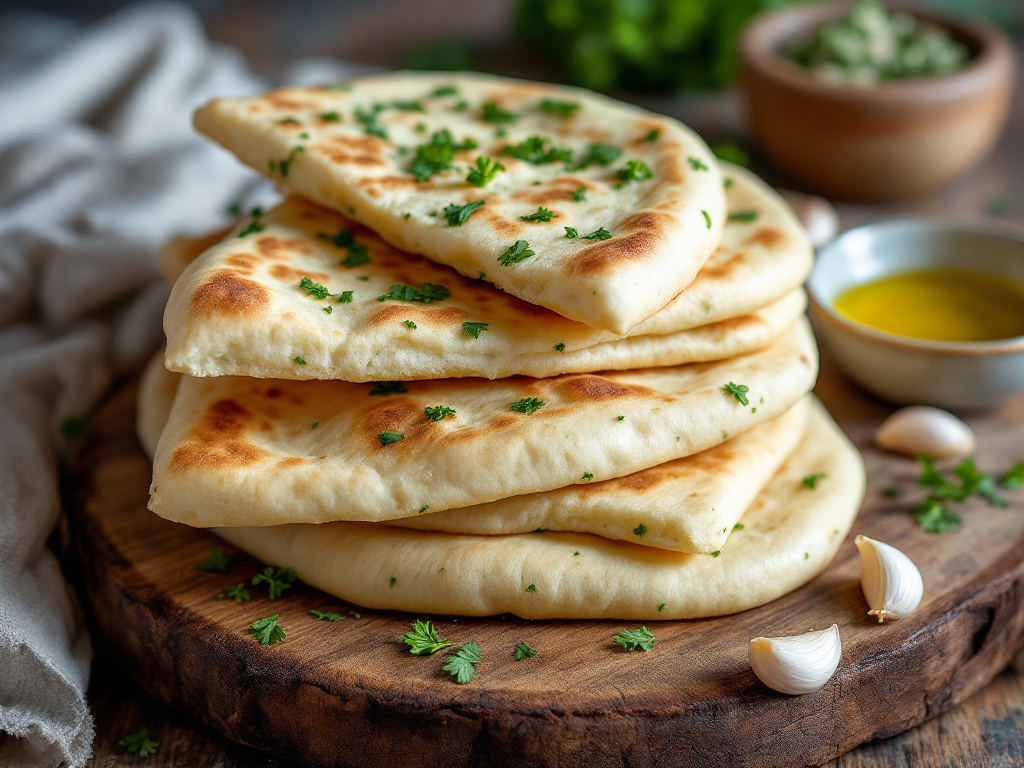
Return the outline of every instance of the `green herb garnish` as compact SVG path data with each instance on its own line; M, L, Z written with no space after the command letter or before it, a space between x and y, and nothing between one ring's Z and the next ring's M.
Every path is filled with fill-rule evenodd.
M270 645L275 644L284 640L286 636L285 630L277 623L280 613L255 621L251 626L249 633L255 637L261 645Z
M425 283L418 289L408 285L397 283L390 287L386 293L378 297L378 301L394 300L410 302L431 303L442 301L450 296L450 290L440 285Z
M571 116L582 107L578 102L571 102L545 98L540 103L540 109L549 114L562 118L567 118Z
M331 612L325 612L315 609L311 609L308 613L320 621L336 622L345 619L342 614Z
M647 526L640 522L637 527L633 529L633 533L637 536L643 536L648 530Z
M226 573L230 564L222 549L218 548L214 548L205 562L198 567L200 571Z
M291 166L297 156L305 152L305 146L295 146L284 159L279 160L269 159L268 166L271 176L277 171L282 179L287 177Z
M453 654L449 655L443 669L455 677L458 684L465 684L470 682L475 672L475 664L480 662L482 657L477 643L472 641L462 646Z
M401 433L383 432L377 435L382 447L385 447L404 439L405 435Z
M617 171L617 177L621 182L640 181L647 180L653 178L653 173L647 165L641 161L633 160L629 160Z
M408 328L414 330L418 327L416 323L410 320L405 320L401 322Z
M591 472L584 472L580 479L584 482L591 482L595 476Z
M586 186L582 186L569 192L570 197L575 201L587 201L586 194L587 190Z
M481 333L488 329L488 323L480 322L462 322L462 329L465 334L475 339L479 338Z
M245 588L244 582L239 582L238 584L228 587L223 591L216 595L216 599L230 599L239 604L247 602L251 600L251 595Z
M613 638L624 650L624 652L628 652L640 650L645 651L650 651L658 642L655 636L645 626L635 629L623 629Z
M558 215L553 212L541 205L535 213L525 216L519 216L520 221L535 222L549 222Z
M412 629L401 638L404 643L410 646L409 650L412 655L430 655L453 644L439 637L431 621L415 620L412 625Z
M320 118L327 122L341 122L342 119L338 112L334 111L331 111L320 114Z
M700 171L705 171L709 170L709 166L708 166L699 158L690 155L687 159L693 170Z
M954 530L962 523L962 518L936 499L930 497L912 510L916 513L916 523L925 531L931 533L946 533Z
M731 395L744 406L748 405L749 401L746 395L749 391L748 386L742 384L738 385L730 381L727 385L723 386L722 389Z
M473 149L477 147L477 142L470 137L457 145L451 134L446 128L441 131L433 133L430 142L417 147L415 157L406 170L415 175L418 181L423 182L429 180L433 175L453 168L452 163L455 152Z
M140 757L146 757L154 755L158 752L159 747L159 743L153 740L149 736L148 729L143 727L136 733L127 736L118 741L118 746L122 748L126 753L138 755Z
M559 352L564 353L566 349L566 347L565 343L559 343L554 346L555 351Z
M622 154L622 150L616 146L598 143L589 145L583 157L579 163L574 166L575 170L585 169L591 165L596 165L605 166L617 160Z
M302 356L297 356L293 358L293 364L298 365L306 365L307 363Z
M478 187L482 187L492 181L498 172L506 170L504 165L486 156L478 156L475 162L476 168L470 170L466 178L468 182Z
M358 107L355 111L356 117L363 126L366 134L378 137L387 140L389 137L384 124L380 122L377 116L378 110L367 111Z
M487 102L482 105L481 119L485 122L496 124L510 124L515 122L519 118L515 114L504 109L495 102Z
M514 411L526 414L531 414L539 410L546 404L544 400L534 397L528 397L515 401L510 405L510 409Z
M485 204L485 200L478 200L469 202L463 205L450 204L444 208L444 214L448 222L449 226L462 226L473 212Z
M579 238L579 234L577 229L573 227L564 226L565 234L566 239L575 239Z
M741 222L747 223L756 220L758 216L758 211L754 210L749 210L747 211L741 211L733 212L728 214L728 221Z
M524 641L520 641L517 645L514 652L515 660L519 661L522 660L534 657L537 655L537 651L531 647Z
M263 231L266 226L259 220L263 212L261 207L253 207L250 211L250 215L252 219L246 228L240 231L237 236L239 238Z
M353 299L354 291L348 290L350 291L343 291L340 295L339 299L339 303L352 303Z
M1017 463L1001 477L998 483L999 486L1008 490L1014 490L1020 488L1024 483L1024 460Z
M398 381L383 381L381 382L375 382L369 394L372 396L380 396L406 393L407 390L402 382Z
M254 586L266 584L268 591L268 599L273 601L281 598L285 590L292 588L297 576L295 570L288 568L274 568L267 565L262 573L255 575L250 582Z
M550 139L533 135L517 145L507 145L502 149L502 154L534 164L547 164L557 162L570 162L572 155L571 150L552 147Z
M503 266L508 266L523 261L528 258L535 255L535 252L529 248L529 243L525 240L518 240L513 244L496 260Z
M425 414L430 420L435 422L443 420L449 416L457 414L455 410L446 406L434 406L425 408ZM421 509L420 512L425 511L425 509Z
M804 487L812 490L816 489L817 485L819 481L826 478L827 474L823 472L815 473L804 477L801 482Z
M660 135L660 129L653 129L641 139L642 142L653 143L657 141Z
M701 213L705 220L707 230L710 230L712 227L712 221L707 211L702 209Z

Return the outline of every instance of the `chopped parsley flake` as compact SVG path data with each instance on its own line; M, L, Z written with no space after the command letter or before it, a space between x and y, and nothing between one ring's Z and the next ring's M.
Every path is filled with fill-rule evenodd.
M343 291L340 295L339 299L339 303L352 303L353 299L354 291L348 290L350 291Z
M575 201L587 201L586 194L587 190L586 186L581 186L575 190L569 192L570 197Z
M550 139L533 135L517 145L507 145L502 149L502 154L534 164L547 164L557 162L570 162L572 155L571 150L553 147Z
M430 509L430 505L422 505L419 509L417 514L422 514Z
M412 216L411 212L407 212L403 214L403 219L405 220L409 220Z
M658 642L655 636L645 626L635 629L622 629L613 639L627 652L641 650L646 651L650 651Z
M749 391L749 387L742 384L738 385L730 381L728 384L723 386L722 389L734 397L739 402L745 406L749 404L749 401L746 395Z
M411 655L430 655L453 644L448 641L441 639L431 621L415 620L412 625L412 630L408 631L401 639L409 648Z
M271 176L276 172L283 178L287 178L291 166L297 156L305 152L305 146L295 146L284 159L279 160L269 159L268 166Z
M538 591L536 586L535 584L531 584L526 588L525 592L528 593L535 593Z
M251 600L251 595L245 588L244 582L239 582L238 584L228 587L223 591L216 595L216 599L230 599L239 604L247 602Z
M261 207L255 207L250 210L250 215L252 219L247 227L238 233L237 237L241 238L264 230L265 226L259 219L263 212Z
M363 126L366 134L378 137L387 140L389 137L384 124L380 122L377 116L378 110L368 111L358 107L355 111L356 117Z
M690 155L687 159L693 170L700 171L705 171L709 170L709 166L706 165L702 160L698 158Z
M605 166L617 160L622 154L622 150L616 146L598 143L589 145L585 154L580 162L574 166L575 170L585 169L591 165L596 165Z
M425 283L418 289L412 286L396 283L390 287L386 293L378 297L378 301L394 300L410 302L431 303L442 301L450 296L450 290L440 285Z
M720 556L721 552L720 549L719 551L715 551L711 553L710 552L711 556L716 558Z
M620 421L624 420L625 416L624 415L620 415L616 417L616 420Z
M354 238L354 230L350 228L344 228L334 235L321 232L317 234L318 238L327 240L340 249L347 250L347 257L340 263L346 267L354 267L363 265L372 261L366 246L356 242Z
M403 323L407 328L414 330L418 327L416 323L410 320L404 320Z
M664 602L659 604L657 609L659 613L663 611L666 605Z
M321 119L327 122L341 122L342 118L336 111L329 111L320 115Z
M535 252L529 248L529 243L525 240L518 240L513 244L496 260L503 266L508 266L523 261L528 258L535 255Z
M488 323L480 322L462 322L462 331L468 336L477 339L480 337L481 332L488 330Z
M314 609L309 610L309 612L313 617L320 621L336 622L344 619L344 615L333 612L325 612Z
M541 205L535 213L525 216L519 216L520 221L535 222L549 222L558 215L553 212Z
M745 524L741 522L737 522L733 527L733 531L743 530L745 528Z
M486 156L478 156L475 162L476 168L470 170L466 180L475 186L482 187L492 181L498 172L506 170L504 165Z
M291 116L280 119L279 124L293 124L297 125L301 124L299 120Z
M526 414L531 414L539 410L546 404L544 400L533 397L527 397L513 402L510 406L511 410Z
M962 518L953 512L938 500L933 498L929 498L913 510L916 512L916 523L925 531L931 533L946 533L954 530L962 523Z
M545 98L540 102L540 109L549 114L562 118L567 118L571 116L582 107L578 102L571 102Z
M435 422L443 420L449 416L457 414L455 410L446 406L434 406L425 408L425 414L430 420ZM420 511L424 511L425 508Z
M590 472L586 472L581 476L581 480L585 482L591 482L595 476Z
M280 613L255 621L251 626L249 633L255 637L261 645L272 645L284 640L286 636L285 630L277 623Z
M817 485L819 481L826 478L827 474L823 472L819 473L814 473L803 478L801 482L804 487L812 490L816 489Z
M603 241L612 237L611 233L602 227L595 231L585 236L581 239L592 240L599 240Z
M225 573L229 567L229 562L222 549L218 548L214 548L205 562L198 567L200 571L209 572Z
M579 234L576 228L566 226L565 228L564 226L565 234L566 239L575 239L579 238Z
M1000 487L1009 490L1014 490L1020 488L1024 483L1024 461L1016 463L1013 467L1004 474L998 483Z
M641 139L642 142L653 143L657 141L660 135L660 129L653 129Z
M453 654L449 655L443 669L453 676L458 684L465 684L470 682L475 672L475 664L481 661L481 655L479 645L472 641L462 646Z
M554 346L555 351L564 353L566 349L566 347L565 343L559 343Z
M317 429L319 425L319 422L314 422L311 427L311 429Z
M460 206L455 204L450 204L444 208L444 214L447 220L449 226L462 226L473 212L485 204L484 200L472 201Z
M281 598L285 590L292 588L297 576L296 572L290 568L274 568L269 566L264 568L263 572L253 577L250 583L254 586L266 583L268 591L268 599L273 601Z
M517 645L514 652L515 660L519 661L537 656L537 651L531 647L524 641L520 641Z
M333 312L333 307L329 305L322 308L322 310L328 314L332 314Z
M495 102L487 102L482 105L481 119L485 122L496 124L510 124L515 122L519 118L515 114L504 109Z
M299 286L300 288L309 292L315 299L324 299L332 295L328 288L304 276L300 281Z
M148 728L143 727L137 733L126 736L118 742L118 746L122 748L126 753L138 755L140 757L146 757L154 755L158 752L159 747L159 743L149 738Z
M303 357L299 356L297 356L293 358L293 364L298 365L305 365L307 364Z
M629 160L618 170L617 175L618 179L623 182L650 180L654 175L647 165L641 161L633 160Z
M404 439L405 435L401 433L383 432L377 435L382 447L385 447Z
M745 223L753 221L758 217L758 212L755 210L748 210L746 211L741 211L733 212L728 214L728 221L743 222Z
M389 588L393 588L397 582L397 578L395 577L391 577L389 583Z
M432 176L443 171L453 169L452 162L455 152L473 149L477 147L477 142L471 138L466 139L460 144L456 144L451 134L447 129L433 133L430 142L416 147L415 157L406 170L416 176L418 182L428 181Z
M643 536L648 530L647 526L640 522L637 527L633 529L633 533L637 536Z
M705 220L706 226L709 231L712 227L712 221L707 211L702 209L701 212Z
M372 396L383 396L385 395L407 393L407 390L402 382L398 381L375 382L369 394Z
M458 90L456 86L452 85L438 86L431 94L431 97L436 98L458 94Z
M395 101L390 104L391 107L402 111L424 112L425 111L422 105L419 101Z
M888 487L882 490L883 497L888 498L896 498L901 496L902 492L899 488L895 487Z

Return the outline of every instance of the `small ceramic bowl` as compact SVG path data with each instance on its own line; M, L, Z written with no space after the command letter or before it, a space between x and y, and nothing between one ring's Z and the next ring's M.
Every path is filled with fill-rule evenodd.
M1002 226L961 224L925 219L898 219L870 224L846 231L821 248L807 286L810 296L810 310L818 332L847 376L883 398L902 404L927 404L952 409L979 409L993 407L1024 389L1024 336L985 342L940 342L892 335L854 322L835 311L834 302L847 289L893 274L935 268L959 269L1004 277L1024 285L1024 230Z
M1012 92L1014 68L1012 44L1000 30L979 22L947 19L916 8L910 11L915 17L943 26L971 51L971 59L960 69L942 76L896 80L865 88L825 84L780 54L788 46L822 24L849 13L851 2L795 4L757 17L745 28L739 43L743 91L752 134L769 159L813 191L834 197L877 201L919 194L945 184L975 165L992 149L1006 123Z

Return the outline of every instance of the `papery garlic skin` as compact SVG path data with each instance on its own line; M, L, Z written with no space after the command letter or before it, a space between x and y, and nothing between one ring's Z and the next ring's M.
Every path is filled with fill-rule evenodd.
M841 653L841 644L838 626L834 623L830 628L795 636L773 638L759 637L751 640L749 650L749 662L756 676L768 687L785 694L802 695L820 688L831 678L839 664Z
M913 562L901 551L887 544L874 540L859 534L854 541L861 555L861 570L860 583L869 608L868 615L877 616L879 622L899 620L911 615L919 605L923 596L923 582L920 572Z
M974 451L976 444L975 434L967 424L949 412L929 406L910 406L893 413L876 429L875 442L884 449L912 456L923 454L936 458L948 458L968 456Z

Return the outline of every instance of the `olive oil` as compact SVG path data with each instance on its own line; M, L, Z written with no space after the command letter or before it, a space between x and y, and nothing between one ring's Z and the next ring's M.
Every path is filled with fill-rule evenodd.
M838 312L853 321L890 334L921 339L952 342L991 341L1024 335L1024 286L1002 277L981 273L949 269L935 269L891 275L847 290L836 299L835 307Z

